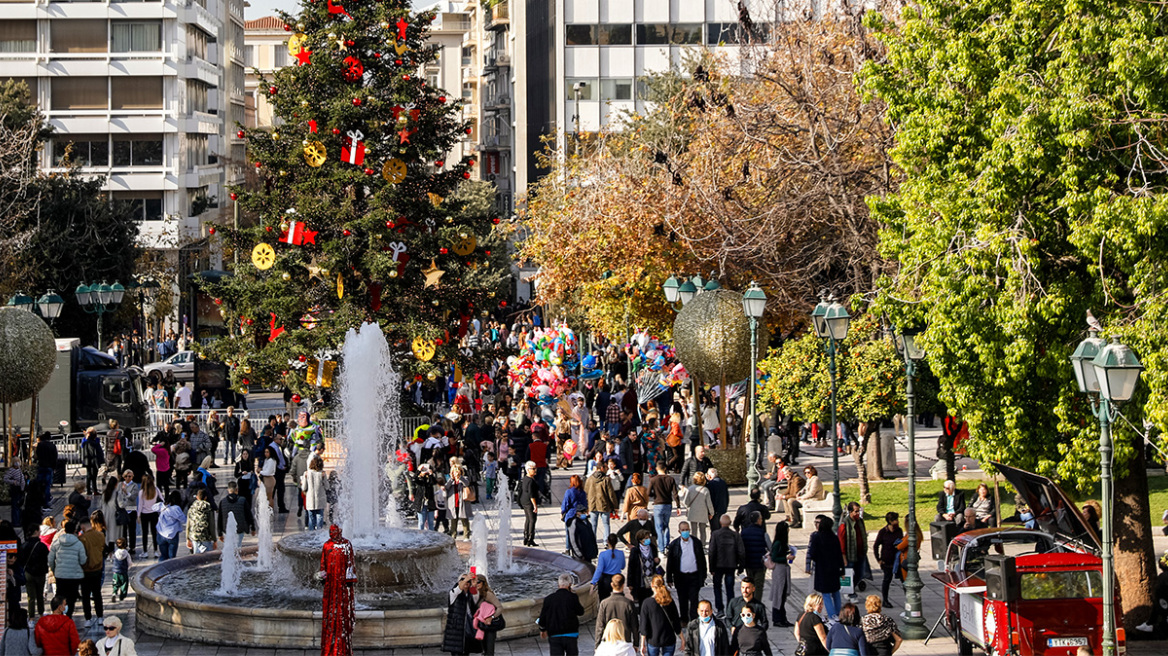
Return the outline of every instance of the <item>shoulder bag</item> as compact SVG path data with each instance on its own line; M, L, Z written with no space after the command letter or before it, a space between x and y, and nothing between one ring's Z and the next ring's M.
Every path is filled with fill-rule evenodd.
M807 652L807 643L799 636L799 641L797 646L793 653L793 656L806 656ZM798 636L801 621L806 614L804 611L799 617L795 625L796 629L796 636Z

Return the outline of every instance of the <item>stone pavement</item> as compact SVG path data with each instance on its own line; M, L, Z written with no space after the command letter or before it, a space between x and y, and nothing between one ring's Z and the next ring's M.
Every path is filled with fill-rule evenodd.
M126 624L125 634L135 637L140 656L307 656L318 654L318 650L241 648L216 646L165 639L137 633L132 611L134 599L132 591L125 601L107 605L106 615L117 614ZM788 602L788 619L793 621L798 615L804 596L810 592L810 577L804 572L802 552L811 533L807 528L791 531L791 544L800 548L800 555L792 569L792 590ZM928 558L928 539L926 535L921 564L921 575L926 587L922 590L924 613L930 627L944 607L941 586L930 576L934 565ZM921 641L905 642L900 654L939 655L957 654L956 644L942 626L927 646ZM537 540L545 549L559 551L563 549L564 535L558 513L553 511L539 515ZM536 638L525 638L498 643L496 653L529 656L547 654L547 642ZM937 430L918 428L918 476L927 477ZM799 463L817 465L825 481L830 481L830 450L805 447ZM790 629L772 628L769 633L776 654L793 654L796 644ZM274 515L277 536L298 530L294 501L288 505L294 512ZM1145 655L1168 653L1168 642L1129 643L1128 654ZM379 650L363 650L361 654L440 654L439 648L400 648ZM553 496L557 506L566 487L570 472L553 470ZM593 654L594 635L591 621L581 627L581 654ZM905 446L897 444L897 459L900 471L886 472L890 476L906 476L908 455ZM898 582L893 585L890 597L897 608L886 610L891 614L898 614L904 602L903 586ZM855 466L850 457L841 458L841 479L845 481L855 475ZM730 512L746 501L745 488L732 489ZM961 478L972 478L978 475L973 461L959 461L958 471L964 463L970 471L962 472ZM1157 531L1157 554L1168 548L1168 540ZM926 513L931 514L932 499L924 499L920 517L926 521ZM223 466L215 471L220 481L226 482L229 475ZM868 591L878 590L881 575L877 572L875 581L869 583ZM97 631L83 632L82 637L101 638L99 626ZM702 597L712 599L712 587L708 585L702 590ZM680 518L675 515L670 526L675 536ZM515 526L515 532L521 531L521 512L516 511L520 524ZM548 581L548 592L555 590L555 581ZM870 537L874 537L877 527L870 525ZM254 538L248 537L244 545L254 544ZM179 556L189 553L182 545ZM143 562L150 564L156 561L151 557ZM82 625L79 609L75 616ZM64 502L57 500L58 511ZM614 529L624 522L614 522ZM573 472L582 473L578 465ZM107 575L106 592L110 588Z

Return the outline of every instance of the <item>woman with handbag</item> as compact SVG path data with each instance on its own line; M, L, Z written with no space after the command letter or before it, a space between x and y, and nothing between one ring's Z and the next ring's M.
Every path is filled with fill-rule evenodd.
M477 574L476 576L479 593L479 607L475 615L474 627L476 631L476 638L480 640L484 656L494 656L496 637L498 632L506 627L502 606L499 600L489 585L485 575Z
M477 502L477 491L473 482L467 477L465 469L462 465L451 465L450 478L446 485L448 517L451 521L449 534L456 537L458 533L458 526L461 521L464 539L469 540L471 535L470 521L473 515L472 505Z
M839 621L829 630L826 645L829 656L869 656L870 650L863 630L860 625L860 616L857 608L854 604L846 603L839 612Z
M116 492L116 508L115 513L116 523L121 529L121 535L126 541L127 547L131 555L136 556L137 536L137 515L140 487L134 480L134 473L127 468L122 474L122 481L118 484Z
M769 604L771 608L772 616L771 625L779 627L791 627L786 615L785 604L790 591L790 562L795 558L795 550L789 546L789 524L784 520L776 524L769 554L769 562L763 561L771 571L771 585L769 589Z
M793 656L827 656L828 652L826 647L827 637L827 631L820 616L824 607L822 594L813 593L806 596L803 608L803 612L795 623L794 634L799 643Z

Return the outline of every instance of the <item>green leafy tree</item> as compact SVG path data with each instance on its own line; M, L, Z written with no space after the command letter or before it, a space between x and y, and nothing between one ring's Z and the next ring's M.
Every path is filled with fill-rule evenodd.
M1153 420L1162 428L1168 383L1163 262L1168 163L1164 155L1168 69L1164 69L1168 26L1160 3L1046 0L962 2L955 0L925 0L905 12L903 26L884 25L888 63L870 67L861 84L885 101L898 138L892 157L905 176L897 194L870 200L874 213L885 225L880 253L898 263L898 275L884 281L880 304L895 322L924 322L928 327L922 339L943 400L970 421L970 452L983 463L998 460L1056 477L1077 491L1087 493L1099 476L1098 426L1076 386L1068 358L1085 331L1084 313L1091 308L1110 332L1134 345L1149 368L1144 389ZM1117 571L1126 625L1140 624L1150 612L1150 582L1154 577L1147 481L1141 439L1120 420L1115 434ZM1139 397L1123 410L1137 426L1144 405Z
M475 163L470 156L450 162L452 148L470 131L459 102L427 84L420 70L437 57L437 47L426 43L434 11L412 14L406 0L378 3L302 2L298 16L283 15L296 63L261 81L260 90L273 106L279 127L269 130L244 130L255 183L233 191L254 226L222 233L227 245L242 252L235 276L212 288L234 333L209 347L210 356L233 363L233 383L278 380L297 360L337 348L347 330L366 321L378 321L394 348L399 369L414 374L434 373L454 360L466 374L485 370L488 353L458 349L459 336L471 318L505 304L506 248L492 234L496 223L483 187L461 188ZM411 347L418 338L436 345L432 359L414 357ZM275 257L251 259L256 248Z

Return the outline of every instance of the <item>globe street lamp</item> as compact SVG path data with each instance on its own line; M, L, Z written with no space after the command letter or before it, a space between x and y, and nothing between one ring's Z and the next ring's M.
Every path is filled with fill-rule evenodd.
M754 489L757 485L760 477L758 469L759 445L761 438L756 412L757 380L757 343L758 321L764 314L767 299L763 291L753 280L748 290L744 293L742 302L744 312L749 319L751 338L751 353L749 395L749 412L750 440L747 446L748 454L748 464L747 469L748 489Z
M7 306L38 314L51 325L60 316L64 303L63 299L53 291L49 291L37 299L23 293L19 292L9 299Z
M905 625L903 634L906 639L924 639L928 633L922 612L921 593L923 584L919 576L919 546L917 536L916 497L916 461L914 421L915 413L915 396L913 384L917 362L924 358L925 353L916 343L916 331L903 330L895 339L897 349L904 359L906 374L906 411L908 418L907 433L909 453L908 494L909 507L906 522L906 536L908 540L908 547L906 557L906 567L907 573L905 578L906 604L905 611L902 615Z
M835 357L838 343L846 338L849 329L851 317L846 308L833 298L821 300L811 315L814 330L819 337L826 340L829 360L831 425L833 455L833 495L832 510L835 524L838 525L842 515L839 469L839 434L837 426L837 389Z
M79 304L88 313L97 315L97 349L102 350L102 318L105 313L114 310L121 302L125 292L125 288L121 284L116 282L112 286L104 282L100 284L86 285L82 283L76 288L75 293Z
M1134 352L1114 336L1110 345L1098 337L1099 325L1089 314L1089 335L1079 344L1071 358L1080 392L1091 395L1092 410L1099 422L1100 431L1102 531L1103 625L1102 649L1105 656L1114 656L1116 652L1114 602L1114 575L1113 554L1114 544L1112 520L1112 455L1113 449L1110 425L1116 414L1118 405L1131 399L1143 368Z

